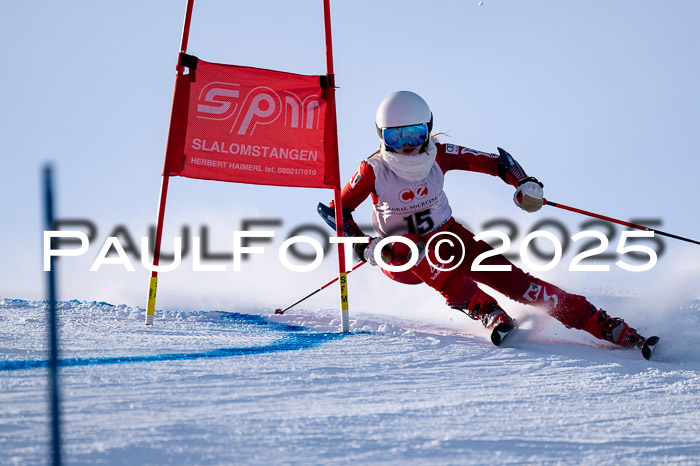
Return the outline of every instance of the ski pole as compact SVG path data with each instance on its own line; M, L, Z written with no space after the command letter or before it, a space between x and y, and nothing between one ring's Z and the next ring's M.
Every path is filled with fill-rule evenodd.
M334 283L338 280L337 275L335 278L323 285L319 288L302 298L294 303L283 309L276 309L274 313L279 315L283 314L288 310L293 307L307 299ZM349 273L360 267L367 262L362 261L354 265L352 269L347 273Z
M624 221L579 209L550 201L545 198L544 203L551 206L577 213L615 223L639 230L647 231L651 231L659 235L668 237L696 244L700 245L700 241L698 241L680 236L665 232L648 227Z

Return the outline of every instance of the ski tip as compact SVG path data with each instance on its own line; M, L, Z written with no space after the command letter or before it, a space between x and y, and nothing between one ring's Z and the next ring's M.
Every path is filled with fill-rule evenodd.
M650 360L658 343L659 343L660 339L658 336L654 336L647 338L642 348L642 355L646 360Z
M274 314L280 315L284 313L283 312L281 308L278 308L277 310L276 308Z
M507 323L503 322L495 327L492 331L491 336L491 341L495 346L499 346L503 343L505 339L515 331L516 327Z

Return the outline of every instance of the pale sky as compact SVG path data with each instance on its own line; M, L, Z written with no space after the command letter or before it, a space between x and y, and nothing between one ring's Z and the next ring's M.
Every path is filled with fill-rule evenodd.
M373 115L383 96L402 88L420 93L432 107L436 130L449 133L445 141L491 152L502 146L545 185L546 198L625 220L644 218L661 221L661 230L700 240L696 187L699 165L700 72L697 58L700 46L700 3L692 0L644 0L567 2L506 0L421 2L403 1L331 1L342 179L349 179L361 160L378 147ZM0 171L1 233L0 298L43 299L43 287L39 177L43 163L50 160L56 169L57 214L60 218L89 219L99 230L85 257L61 259L59 298L93 300L144 307L149 273L135 259L136 272L126 272L122 266L106 265L97 273L88 269L110 232L121 225L138 241L156 221L158 195L185 1L163 1L2 1L0 40L3 44L0 135L4 170ZM244 65L306 74L325 74L322 0L245 2L196 0L188 52L210 62ZM280 219L274 238L280 242L299 224L323 225L315 214L316 202L331 200L332 191L268 187L172 178L168 200L164 246L167 251L184 224L195 237L205 225L213 251L230 253L232 232L246 219ZM203 274L184 269L161 276L157 307L234 308L238 303L287 304L331 279L336 270L331 256L318 271L300 275L283 271L271 243L265 255L247 261L248 271ZM547 219L562 223L573 236L587 219L549 207L535 214L524 214L511 203L512 189L497 178L469 173L449 173L445 187L456 216L477 232L492 219L510 219L519 226L514 248L534 224ZM582 292L590 287L615 290L627 286L653 287L674 274L693 277L700 247L664 239L665 250L654 270L637 275L622 272L572 274L566 268L578 245L547 278ZM351 285L351 301L365 312L385 290L401 290L372 270L360 269ZM330 291L309 305L333 307L338 296ZM430 307L437 302L429 289L407 291L412 298L431 295ZM361 224L369 221L369 200L356 214ZM609 240L613 251L622 229L617 227Z

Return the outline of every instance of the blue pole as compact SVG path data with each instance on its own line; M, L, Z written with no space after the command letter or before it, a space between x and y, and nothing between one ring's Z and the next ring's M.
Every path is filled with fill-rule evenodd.
M56 304L56 283L55 258L51 257L50 269L47 275L48 295L48 303L47 308L49 324L48 328L49 336L49 387L51 418L51 437L52 463L56 466L61 466L60 410L59 406L60 402L58 376L58 338ZM47 164L44 169L44 194L45 220L46 230L52 230L54 221L52 174L52 167Z

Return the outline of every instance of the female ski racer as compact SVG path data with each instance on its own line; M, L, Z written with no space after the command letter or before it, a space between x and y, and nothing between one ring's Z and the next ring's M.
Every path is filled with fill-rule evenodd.
M379 236L354 247L359 258L377 266L375 250L380 239L390 236L404 236L423 248L428 245L412 268L403 272L382 271L393 280L408 284L424 283L438 291L446 300L448 306L463 312L473 319L481 321L486 328L492 330L502 322L514 326L514 322L493 298L478 287L477 282L489 286L517 302L542 308L569 328L581 329L600 339L625 347L642 347L646 339L621 319L608 316L604 310L595 308L584 296L571 294L516 267L502 255L495 255L481 263L485 265L510 266L508 271L474 271L471 266L477 256L492 249L486 242L473 240L474 235L452 217L452 211L443 188L445 173L452 170L466 170L498 176L515 188L514 203L527 212L535 212L543 206L543 185L535 178L529 176L512 156L499 147L499 155L486 153L455 145L439 143L431 134L433 118L429 105L418 95L407 90L389 94L381 103L376 114L376 127L381 141L379 150L362 162L358 170L342 190L343 217L361 237L365 235L352 219L352 212L371 195L373 205L372 223ZM389 265L402 265L408 261L408 249L402 242L395 242L378 253ZM450 270L452 263L445 264L445 258L465 258L458 267ZM439 235L452 241L433 242L432 248L430 239ZM461 240L462 246L453 235Z

